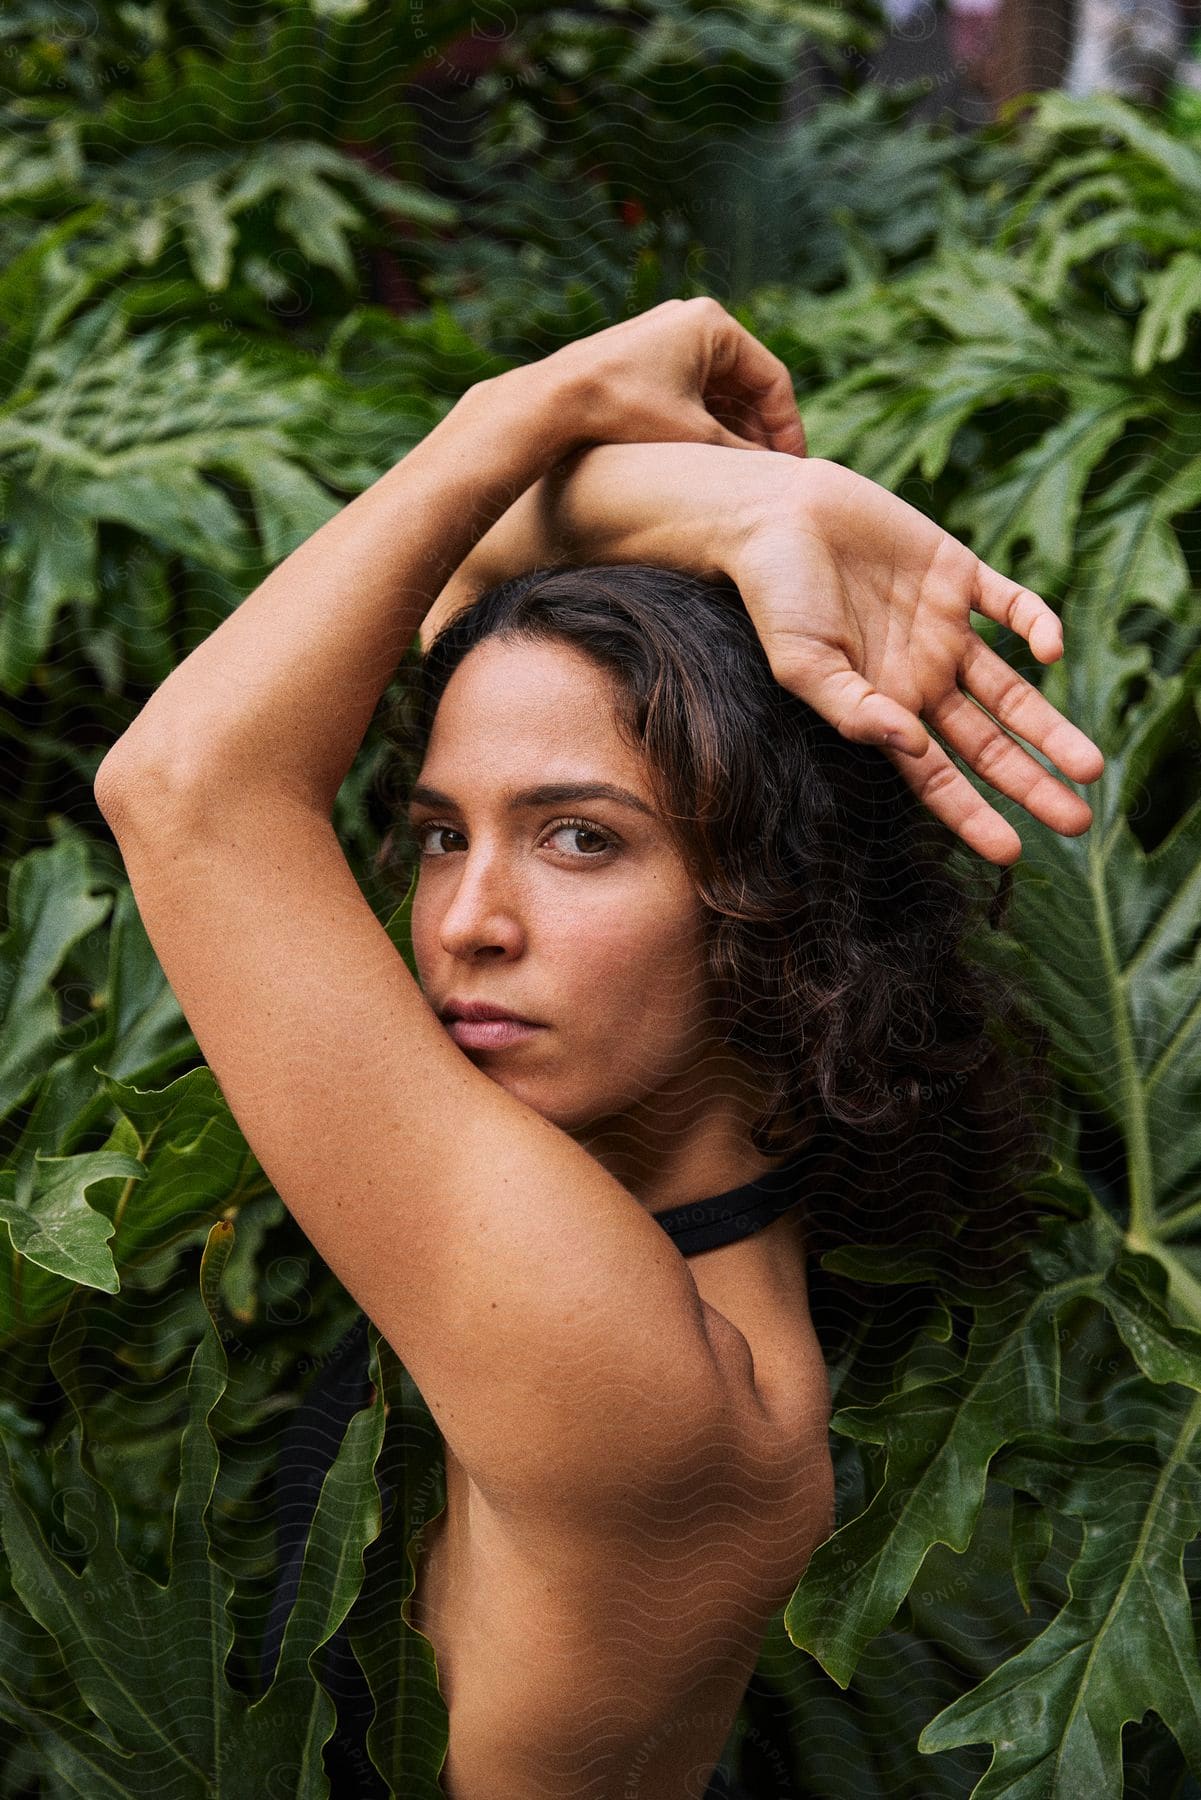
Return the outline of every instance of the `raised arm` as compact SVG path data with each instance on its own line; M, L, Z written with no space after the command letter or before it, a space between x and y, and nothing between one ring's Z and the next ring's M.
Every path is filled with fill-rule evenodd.
M994 570L932 520L877 484L827 459L781 455L748 456L724 447L693 443L599 445L572 456L531 486L488 531L439 595L422 628L423 647L458 608L501 578L548 564L640 562L735 580L777 678L851 739L877 744L923 803L985 858L1008 864L1021 852L1016 832L957 769L925 727L933 726L983 778L1054 830L1076 836L1092 822L1089 805L1028 754L1019 736L1076 781L1092 781L1104 768L1100 749L972 631L972 612L988 616L1026 638L1044 663L1063 653L1061 624L1042 598Z
M646 1494L737 1444L749 1354L741 1333L702 1302L688 1264L635 1198L582 1147L472 1064L441 1023L360 892L330 822L330 808L382 689L438 589L488 525L540 475L593 436L642 430L742 443L707 410L715 366L728 387L763 371L792 395L785 371L732 321L693 306L644 316L644 331L668 340L649 365L656 391L627 415L583 369L621 368L638 321L614 328L618 347L565 353L472 390L407 458L306 541L170 675L101 766L95 792L119 842L139 911L156 954L243 1134L299 1226L395 1349L421 1390L458 1461L495 1504L576 1507L594 1518L606 1495ZM638 1395L639 1431L630 1432L630 1395Z
M120 807L128 768L202 772L205 783L287 789L329 812L379 699L434 597L495 520L536 481L573 452L592 443L694 441L745 450L803 448L804 438L786 368L714 301L673 301L568 346L539 362L475 385L410 454L303 543L167 678L101 765L95 786L104 803Z
M573 565L642 563L714 576L730 572L743 532L765 499L765 458L746 458L720 447L677 443L601 445L572 454L527 489L483 535L443 587L423 620L419 639L422 650L457 611L500 580L538 568Z

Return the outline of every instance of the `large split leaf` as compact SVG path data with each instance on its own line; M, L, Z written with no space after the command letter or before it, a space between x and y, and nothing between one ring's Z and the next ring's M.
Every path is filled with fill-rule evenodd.
M371 481L388 465L372 452L389 440L394 461L407 440L401 417L379 420L319 364L283 353L238 359L192 335L155 331L130 335L116 295L85 315L59 338L33 349L23 383L10 403L0 409L0 476L6 483L10 536L3 555L7 589L0 621L0 689L20 692L51 642L59 610L73 600L85 617L99 606L97 547L101 524L120 525L141 534L160 556L183 555L231 582L249 584L326 521L341 504L328 485ZM253 502L258 541L222 481L243 486ZM361 415L357 434L349 430L351 414Z
M227 1384L227 1365L216 1308L220 1274L234 1237L232 1224L213 1225L200 1270L211 1322L192 1359L167 1581L161 1585L129 1563L118 1549L114 1502L89 1465L86 1415L81 1405L80 1361L86 1354L86 1317L78 1307L65 1312L55 1339L51 1362L76 1411L76 1422L55 1455L55 1483L62 1496L64 1523L82 1569L47 1541L36 1515L14 1482L6 1435L0 1431L0 1525L16 1598L34 1622L50 1635L94 1724L34 1705L14 1682L11 1667L0 1668L0 1716L33 1737L66 1791L86 1799L284 1792L301 1800L325 1800L330 1790L320 1754L335 1725L335 1706L316 1675L316 1655L344 1619L363 1581L363 1553L380 1529L380 1500L373 1473L386 1423L376 1344L371 1347L376 1399L353 1417L322 1487L304 1555L300 1584L271 1686L253 1703L230 1685L225 1668L233 1640L233 1583L213 1554L208 1520L221 1456L210 1420Z
M1122 1727L1152 1709L1172 1732L1192 1769L1201 1768L1201 1669L1192 1602L1181 1567L1184 1548L1201 1530L1201 1396L1194 1391L1183 1406L1145 1382L1129 1382L1111 1405L1111 1422L1090 1442L1031 1432L998 1463L999 1476L1080 1523L1080 1551L1069 1575L1070 1598L1047 1630L924 1727L917 1747L928 1752L988 1739L997 1750L987 1775L973 1790L974 1800L1041 1800L1048 1795L1123 1793Z
M1183 810L1153 849L1145 850L1133 824L1142 796L1195 704L1201 652L1185 644L1187 659L1175 672L1155 668L1149 646L1125 641L1118 630L1124 609L1142 595L1154 566L1139 568L1138 546L1151 544L1157 515L1201 500L1201 457L1184 466L1157 510L1136 501L1135 517L1104 513L1084 537L1079 588L1067 627L1075 652L1046 674L1047 697L1106 748L1107 768L1089 791L1095 822L1085 837L1070 840L1034 826L1012 802L998 802L1025 840L1008 943L997 944L998 964L1017 974L1053 1037L1061 1067L1126 1140L1130 1246L1163 1260L1179 1316L1201 1327L1201 1267L1182 1239L1201 1215L1201 797L1185 793ZM1156 598L1170 615L1176 594L1161 589ZM1037 951L1048 942L1061 946L1053 958Z
M835 1431L887 1448L885 1476L867 1508L818 1548L784 1615L789 1635L845 1687L867 1644L890 1623L934 1544L966 1552L981 1517L987 1478L1000 1478L1052 1505L1027 1448L1038 1444L1069 1472L1079 1451L1078 1486L1069 1478L1062 1510L1090 1520L1069 1580L1072 1595L1048 1632L926 1728L921 1747L932 1751L992 1737L998 1751L989 1780L974 1793L1072 1794L1081 1756L1074 1735L1078 1715L1099 1737L1110 1736L1109 1766L1094 1771L1099 1793L1120 1794L1120 1758L1114 1762L1123 1722L1154 1707L1197 1767L1196 1710L1201 1698L1191 1620L1179 1568L1181 1549L1201 1525L1201 1332L1168 1317L1165 1273L1156 1259L1128 1252L1109 1214L1094 1201L1084 1219L1059 1220L1033 1255L1037 1282L1016 1280L977 1307L963 1362L949 1349L920 1381L906 1380L876 1406L842 1408L832 1418ZM1105 1403L1108 1425L1071 1424L1061 1387L1061 1344L1073 1337L1070 1321L1086 1299L1106 1309L1132 1360ZM1121 1533L1103 1531L1107 1505L1118 1504L1120 1472L1126 1494ZM1146 1643L1132 1651L1123 1619L1127 1605L1132 1619L1146 1615ZM1047 1689L1036 1677L1053 1665L1058 1700L1047 1718ZM1126 1655L1138 1659L1140 1686L1119 1679ZM1030 1543L1035 1567L1049 1539L1042 1532ZM1022 1785L1035 1762L1038 1779ZM1044 1762L1056 1765L1055 1786ZM1011 1687L1025 1692L1011 1705Z

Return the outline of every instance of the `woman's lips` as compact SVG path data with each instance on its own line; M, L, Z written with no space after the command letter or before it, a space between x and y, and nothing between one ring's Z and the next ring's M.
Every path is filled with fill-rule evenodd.
M543 1027L509 1019L473 1020L458 1018L447 1022L447 1030L457 1044L464 1049L499 1049L529 1038Z

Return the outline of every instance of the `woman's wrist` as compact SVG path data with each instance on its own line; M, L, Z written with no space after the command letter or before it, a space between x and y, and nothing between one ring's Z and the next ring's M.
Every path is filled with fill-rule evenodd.
M746 542L793 503L799 459L767 451L745 451L688 443L623 443L591 446L565 457L529 487L485 533L439 593L421 628L423 649L450 618L485 589L506 578L538 568L568 564L641 563L680 570L709 579L735 579Z
M678 569L709 579L736 578L744 542L790 502L798 459L780 453L683 442L610 444L592 447L555 468L540 484L547 535L555 542L571 546L574 561L639 562Z
M520 495L478 541L438 594L420 630L423 650L455 613L497 582L534 569L569 564L642 563L684 571L708 579L737 578L747 547L797 505L803 460L782 453L739 450L693 443L623 443L590 446L564 457ZM481 412L487 410L486 395L479 402Z
M523 446L534 472L531 481L550 471L557 463L587 442L587 422L579 380L554 354L478 382L465 392L447 419L460 415L473 430L502 428Z

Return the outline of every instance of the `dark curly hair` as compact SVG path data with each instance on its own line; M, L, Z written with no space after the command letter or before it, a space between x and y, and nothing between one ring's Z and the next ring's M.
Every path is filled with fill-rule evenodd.
M768 1100L751 1133L756 1148L773 1157L809 1146L808 1241L818 1252L842 1244L922 1244L942 1264L986 1261L990 1280L1035 1221L1025 1190L1048 1152L1036 1116L1049 1091L1044 1032L1024 1013L1019 994L969 954L974 930L1003 923L1012 879L1006 869L996 889L969 868L952 869L961 841L919 802L881 750L850 741L777 681L735 584L649 566L621 565L538 569L495 585L449 621L422 657L411 663L386 735L419 765L441 695L466 653L487 638L563 642L585 653L613 677L619 730L644 757L649 782L712 923L706 952L718 999L717 1033L765 1077ZM407 886L414 852L397 853L395 829L385 840L376 867Z

